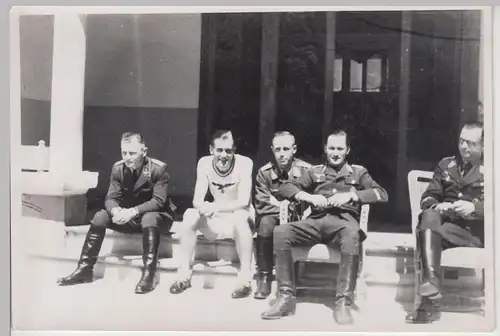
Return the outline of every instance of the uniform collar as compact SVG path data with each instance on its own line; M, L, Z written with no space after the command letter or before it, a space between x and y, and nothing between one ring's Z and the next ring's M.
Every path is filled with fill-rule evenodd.
M353 172L352 165L351 167L347 162L347 160L342 167L338 171L331 166L328 162L325 165L325 172L326 172L337 177L337 178L351 175Z
M291 168L287 171L288 177L293 176L296 178L301 176L300 168L297 165L297 159L293 157L290 167ZM280 171L279 167L275 161L274 159L272 162L271 174L271 178L274 180L280 178L278 177L284 173Z
M456 181L461 181L462 184L465 185L475 182L483 177L482 170L483 164L481 160L477 162L473 163L472 167L464 177L462 175L459 169L463 169L464 163L460 155L456 155L448 164L446 168L446 172L450 177Z
M136 190L141 186L148 181L151 175L151 162L150 158L146 156L144 159L142 164L137 170L139 173L137 180L135 184L134 189ZM123 165L124 169L129 169L124 165Z

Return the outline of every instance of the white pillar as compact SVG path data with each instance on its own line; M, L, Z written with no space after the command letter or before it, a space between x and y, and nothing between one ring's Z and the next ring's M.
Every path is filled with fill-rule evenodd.
M84 27L79 15L75 13L64 12L54 14L54 34L53 57L51 110L50 145L50 172L59 177L65 182L76 174L82 171L83 142L83 118L86 46L86 40Z

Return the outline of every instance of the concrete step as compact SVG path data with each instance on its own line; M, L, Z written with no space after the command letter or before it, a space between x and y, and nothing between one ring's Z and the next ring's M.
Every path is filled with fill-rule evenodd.
M363 264L363 279L370 292L388 291L395 301L407 304L413 303L415 280L412 241L411 235L370 233L365 245L366 255ZM48 222L42 223L30 223L31 241L29 254L36 257L59 261L73 262L73 267L78 260L88 227L89 226L65 227L61 236L61 227ZM234 241L209 241L200 235L197 244L193 269L194 275L209 279L213 279L232 278L237 274L239 265ZM110 270L119 278L126 274L134 274L139 277L139 269L142 263L141 258L142 244L139 234L128 235L108 230L100 255L99 267ZM462 301L454 297L460 294L474 298L482 295L482 281L481 276L468 269L451 269L445 268L443 284L445 291L449 293L451 307ZM175 256L179 254L179 241L176 233L181 222L173 225L172 235L162 236L160 256L160 272L170 274L177 272L178 266ZM336 268L323 266L309 272L303 280L307 286L322 288L332 288L335 284L330 280L336 277ZM228 285L235 280L228 280ZM109 274L105 277L115 277Z

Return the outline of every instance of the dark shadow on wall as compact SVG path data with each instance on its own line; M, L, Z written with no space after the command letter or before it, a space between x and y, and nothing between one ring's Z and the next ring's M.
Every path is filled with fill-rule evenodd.
M149 108L127 107L106 107L86 106L84 117L84 141L83 154L84 170L99 172L98 187L87 192L89 207L102 207L104 198L108 188L111 169L115 162L121 160L120 147L120 135L126 131L139 132L144 135L147 143L149 156L158 159L167 163L171 181L169 187L169 194L178 199L176 203L180 208L184 207L186 202L189 203L194 188L196 164L196 147L197 109L179 108Z

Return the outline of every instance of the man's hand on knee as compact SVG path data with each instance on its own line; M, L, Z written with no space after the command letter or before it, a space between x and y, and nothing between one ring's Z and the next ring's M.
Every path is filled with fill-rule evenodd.
M122 225L128 222L134 218L137 214L137 210L134 208L124 209L122 208L113 215L112 219L113 223L117 224L118 225Z
M213 203L207 202L203 202L203 203L199 205L197 209L200 215L210 218L215 212L215 205L214 207Z
M475 207L473 203L463 200L458 200L452 204L452 208L456 213L465 218L469 216L475 211Z
M433 207L431 208L437 211L441 214L445 214L448 212L452 211L454 206L453 205L452 203L448 202L442 202L444 203L439 203L437 204Z

